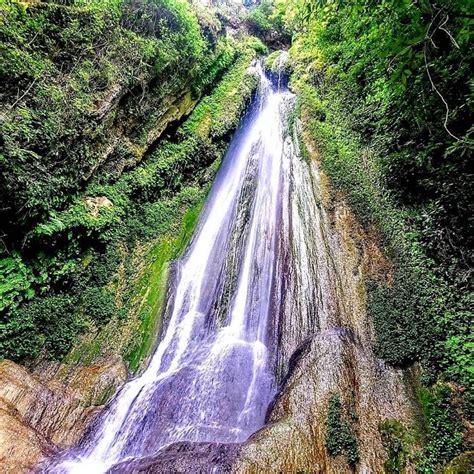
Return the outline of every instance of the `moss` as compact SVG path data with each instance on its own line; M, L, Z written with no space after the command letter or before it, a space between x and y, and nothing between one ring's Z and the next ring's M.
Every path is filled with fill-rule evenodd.
M464 474L469 472L473 472L474 468L474 451L468 451L458 456L451 461L443 470L443 474Z
M244 45L239 57L214 90L198 104L190 116L178 130L179 143L164 140L144 163L131 172L125 174L115 183L110 185L92 184L85 192L85 197L104 196L111 201L112 206L103 208L96 214L92 214L84 196L78 196L68 209L60 212L52 211L48 220L38 225L35 230L36 235L41 238L57 236L75 229L80 233L97 236L104 240L109 240L113 234L110 229L121 224L131 203L130 199L137 196L146 200L157 199L161 192L179 189L180 182L175 181L185 174L191 174L198 169L208 166L222 155L222 151L219 147L219 141L225 142L232 131L237 127L240 118L256 86L256 78L247 74L247 69L256 53L251 47Z
M112 385L108 387L107 387L100 395L99 397L95 399L93 405L96 406L104 406L112 397L115 394L117 387L116 387Z
M407 468L416 455L415 450L415 437L411 431L404 426L400 421L393 419L386 419L380 424L379 429L382 439L383 444L387 452L388 458L384 465L384 472L391 474L406 472Z
M278 60L284 52L283 50L277 50L268 55L265 60L264 67L267 72L271 74L282 74L288 77L291 72L291 64L288 60L284 63L280 63Z
M201 139L216 138L223 137L237 126L240 118L256 85L256 78L246 73L249 66L256 54L253 43L245 42L237 60L211 95L205 98L196 108L193 113L180 131L181 136L185 137L194 135Z
M125 359L130 370L134 373L142 366L142 362L149 356L155 344L159 330L166 296L170 261L182 255L191 237L198 219L203 203L203 200L186 211L183 217L183 221L180 233L174 237L168 236L160 239L146 259L152 262L149 269L134 287L133 293L140 294L142 299L138 317L141 322L139 330L135 335L131 347L126 350Z
M150 353L159 330L166 292L169 266L175 243L172 239L161 239L149 256L149 258L154 260L146 274L138 283L135 288L136 292L141 295L142 302L140 306L139 315L140 324L138 331L134 335L131 346L125 354L125 359L130 370L134 372L138 370L142 362Z
M274 51L265 58L265 69L268 70L272 72L274 71L274 64L281 54L281 51L276 50L278 51Z

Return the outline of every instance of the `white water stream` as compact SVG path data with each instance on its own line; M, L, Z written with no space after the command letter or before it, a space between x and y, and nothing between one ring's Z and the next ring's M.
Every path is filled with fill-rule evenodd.
M271 319L278 311L280 285L275 284L278 255L281 239L283 199L288 198L289 160L296 159L291 140L287 135L287 114L293 104L293 95L277 81L276 86L265 76L259 64L256 68L260 78L260 88L254 103L233 140L214 183L194 237L184 257L177 262L165 316L165 325L161 340L145 372L125 385L113 400L82 443L52 468L52 472L99 473L124 460L154 454L161 448L177 441L241 442L263 425L267 408L274 394L275 357L273 350Z

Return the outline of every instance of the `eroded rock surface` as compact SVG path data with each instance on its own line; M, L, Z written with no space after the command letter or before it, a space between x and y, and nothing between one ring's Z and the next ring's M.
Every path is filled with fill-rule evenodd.
M52 454L56 449L70 446L78 441L93 418L107 400L126 379L127 371L121 359L114 358L89 367L78 367L68 373L67 377L61 373L61 366L57 365L51 372L46 371L41 375L32 373L25 368L8 360L0 361L0 464L3 472L26 472L48 455Z
M358 472L383 472L384 450L378 430L379 423L385 418L410 419L409 400L405 393L402 373L390 371L357 341L350 329L328 329L309 339L305 344L305 348L298 356L292 369L270 411L267 426L254 435L242 448L236 470L243 472L253 472L270 468L280 472L308 471L313 472L352 472L344 457L333 458L328 455L325 444L328 403L331 396L338 393L345 403L354 407L356 414L355 426L360 457Z
M46 438L26 423L13 405L9 404L0 398L0 464L2 473L20 473L27 472L47 455L53 452L53 446L46 439Z
M118 464L107 472L111 474L127 473L131 474L146 473L188 473L192 472L197 473L213 472L226 473L233 472L232 464L235 462L237 454L240 448L240 444L199 443L184 442L180 442L169 446L161 451L155 456L147 457L123 462Z
M342 198L330 192L324 175L320 171L313 145L309 140L306 145L313 158L305 170L294 169L295 179L303 177L294 189L290 202L293 218L283 232L284 238L290 241L283 246L298 255L292 259L301 262L300 268L282 268L282 279L287 295L281 303L282 309L276 328L278 344L277 358L281 383L280 390L268 413L266 426L256 433L241 448L232 470L239 472L322 472L383 472L386 454L379 431L379 424L386 419L396 419L407 425L412 423L416 408L410 387L403 372L389 367L376 357L373 350L375 337L372 321L366 310L366 284L369 279L391 280L391 265L378 248L376 236L363 230ZM329 400L335 396L339 397L343 405L352 411L350 423L357 441L358 461L355 466L350 466L346 455L331 457L326 448L326 435ZM314 301L312 306L305 301Z

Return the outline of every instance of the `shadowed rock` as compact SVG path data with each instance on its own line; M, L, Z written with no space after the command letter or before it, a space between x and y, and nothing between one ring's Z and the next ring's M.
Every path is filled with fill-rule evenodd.
M158 453L157 455L123 462L115 466L107 472L111 474L128 473L155 473L160 472L187 473L192 472L197 473L212 472L227 473L232 471L232 467L239 449L239 444L202 443L180 442L169 446Z

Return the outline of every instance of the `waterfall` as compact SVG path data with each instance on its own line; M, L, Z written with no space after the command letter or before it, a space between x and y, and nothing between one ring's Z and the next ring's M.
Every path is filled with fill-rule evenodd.
M164 447L178 441L242 442L264 424L266 410L275 392L276 356L274 352L272 321L278 318L281 285L276 284L279 250L281 246L282 213L288 193L289 166L284 164L295 154L287 129L288 115L294 101L293 94L278 81L270 81L258 63L255 68L260 77L260 85L255 100L232 141L212 188L194 236L185 255L176 263L164 320L163 334L149 365L142 375L128 382L116 396L80 445L63 460L55 465L53 472L103 472L122 460L150 455Z

